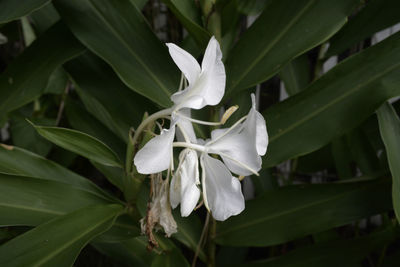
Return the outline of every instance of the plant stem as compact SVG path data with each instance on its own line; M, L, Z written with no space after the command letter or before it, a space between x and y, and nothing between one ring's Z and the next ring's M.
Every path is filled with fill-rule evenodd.
M216 232L216 221L215 219L211 217L209 223L209 235L207 241L208 239L208 262L207 266L210 267L214 267L216 266L215 259L216 249L216 245L214 241L215 240Z

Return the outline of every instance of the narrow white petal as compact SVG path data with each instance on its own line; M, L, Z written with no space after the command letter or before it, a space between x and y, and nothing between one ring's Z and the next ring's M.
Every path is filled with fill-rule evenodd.
M262 156L266 154L268 143L268 136L265 119L264 118L258 111L254 111L256 118L256 142L257 150L258 154Z
M183 130L191 142L192 143L196 143L197 139L192 123L188 120L183 117L179 117L179 113L185 116L190 118L191 116L191 110L187 108L184 108L179 110L177 117L177 121L178 127L176 134L177 134L177 140L182 142L186 141L182 132Z
M257 151L259 155L265 155L266 153L267 148L268 144L268 135L267 131L266 124L264 117L257 111L256 106L255 95L251 94L252 103L252 107L248 115L248 122L253 123L253 125L247 125L247 127L256 127L256 143Z
M181 176L179 172L181 164L180 164L171 181L170 188L170 203L172 208L174 209L180 204L181 200Z
M200 76L201 83L203 88L199 94L203 96L207 105L214 105L218 104L221 100L224 94L225 90L226 77L224 65L222 61L222 53L218 42L213 36L209 42L202 63L202 72Z
M148 174L160 172L165 170L169 167L171 162L172 148L172 144L174 139L175 131L175 125L173 125L170 130L163 129L161 134L151 139L142 149L138 151L134 158L134 163L139 173Z
M231 174L224 164L220 161L211 157L204 153L202 156L203 173L205 173L205 177L203 187L207 188L202 194L206 194L207 204L213 216L216 220L223 221L232 216L241 213L245 207L244 197L241 191L241 186L239 180L231 175Z
M250 136L244 132L238 134L237 133L229 134L220 139L209 147L209 153L214 153L220 155L224 162L230 170L234 173L245 176L253 174L254 172L258 172L261 168L261 158L258 154L255 146L254 137Z
M185 76L189 83L189 85L192 85L197 79L201 71L200 67L196 59L190 54L184 50L172 43L167 43L166 45L168 46L169 52L171 56L175 63Z
M185 152L184 159L180 172L181 178L181 215L185 217L190 215L190 214L195 208L200 197L200 191L197 186L199 183L199 173L198 160L196 151L190 149L186 149L181 153Z

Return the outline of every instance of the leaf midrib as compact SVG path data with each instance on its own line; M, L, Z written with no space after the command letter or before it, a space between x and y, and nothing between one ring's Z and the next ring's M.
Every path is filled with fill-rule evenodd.
M102 220L88 228L75 237L76 238L69 239L69 241L65 243L57 249L55 250L51 253L47 254L48 255L37 262L36 262L34 266L41 266L45 263L52 259L62 252L75 243L80 239L84 237L88 234L93 231L98 227L100 226L113 217L116 216L116 212L114 211Z
M232 83L232 91L243 79L258 63L261 59L265 57L265 56L278 41L282 39L289 30L304 14L315 1L316 0L311 0L308 4L304 6L299 13L295 16L293 18L282 31L278 34L276 38L266 46L264 50L260 53L258 57L255 58L247 69L244 71L242 73L236 81L235 83Z
M281 216L300 211L301 210L315 206L341 198L345 196L354 192L360 191L360 192L370 188L371 184L368 184L339 194L332 197L327 198L317 201L305 204L299 207L298 207L281 212L276 213L272 215L262 218L248 222L244 224L241 224L235 227L229 228L225 231L223 231L219 233L217 233L217 238L231 232L236 231L240 229L247 228L254 225L270 220L275 219Z
M391 71L399 66L400 66L400 62L391 67L367 80L366 82L358 84L360 85L356 87L355 85L354 90L350 90L346 92L320 108L317 109L302 118L302 119L298 120L285 129L283 129L276 134L270 137L270 143L281 136L298 127L319 114L323 112L332 106L336 104L347 97L355 93L368 84L373 82L377 79Z
M111 32L113 32L117 38L127 49L142 66L143 68L162 90L166 93L167 97L170 97L170 92L149 69L147 66L130 47L123 38L119 36L118 30L113 27L105 18L104 14L97 8L95 4L93 4L91 0L89 0L89 2L93 8L93 9L100 19L104 22Z

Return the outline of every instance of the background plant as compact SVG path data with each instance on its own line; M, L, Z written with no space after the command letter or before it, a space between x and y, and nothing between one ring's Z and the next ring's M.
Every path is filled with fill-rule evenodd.
M400 95L400 34L394 32L400 19L398 14L399 2L394 0L297 0L249 0L156 1L136 0L29 0L23 1L1 0L0 6L0 118L2 143L0 147L0 266L28 266L35 265L58 266L166 266L208 265L277 266L396 266L400 259L398 220L400 216L400 124L397 113L399 103L395 97ZM226 94L219 106L206 108L195 116L207 120L217 120L221 109L237 103L240 107L229 121L234 121L247 113L251 105L249 94L256 91L260 110L266 119L270 140L261 175L244 179L243 186L247 200L244 212L221 223L208 219L204 207L184 219L174 210L179 232L167 240L161 231L155 236L159 245L148 252L146 237L140 234L139 221L146 213L149 190L148 179L132 170L132 133L146 115L171 105L169 96L179 87L180 74L169 56L165 42L174 42L199 58L212 34L220 41L227 73ZM197 135L207 137L208 128L196 127ZM389 27L389 37L381 41L381 31ZM329 62L336 59L338 64L328 71Z

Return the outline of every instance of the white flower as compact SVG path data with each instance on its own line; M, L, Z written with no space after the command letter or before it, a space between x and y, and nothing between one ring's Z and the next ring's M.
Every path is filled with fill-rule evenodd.
M173 159L172 143L174 139L175 133L175 125L174 122L169 130L165 129L162 130L161 134L151 139L142 149L138 151L134 158L134 163L139 173L146 174L158 173L169 168Z
M184 143L180 144L201 151L200 159L200 163L202 170L202 181L203 197L206 208L211 211L213 217L217 220L225 220L231 216L239 214L243 210L245 205L239 181L236 177L233 177L230 171L237 174L242 175L256 174L261 168L261 155L265 155L268 142L268 138L264 117L256 110L255 103L255 98L252 94L252 100L253 104L247 116L240 120L230 128L226 129L217 129L212 132L212 138L206 142L197 141L197 144L185 145ZM172 190L170 194L171 205L174 209L181 202L181 212L182 216L188 216L195 206L198 200L199 194L197 187L198 166L194 151L189 154L190 149L185 149L180 156L181 166L185 166L183 173L191 175L182 175L182 167L178 167L177 174L172 183L176 189ZM211 157L207 154L216 154L222 157L223 163L217 159ZM185 180L184 185L179 182Z
M224 94L226 77L224 66L222 62L222 54L218 43L216 39L212 36L206 49L201 68L194 57L184 50L171 43L167 44L171 56L177 65L184 74L189 83L187 88L172 95L171 98L175 104L171 109L172 117L171 125L169 130L163 129L159 135L151 139L134 157L134 163L139 173L148 174L160 172L167 169L171 166L172 156L172 145L175 134L175 125L178 126L179 139L194 143L196 139L192 125L186 118L190 118L190 109L199 109L207 105L215 105L220 102Z
M235 125L228 129L220 129L214 130L211 134L211 141L205 144L208 152L220 155L224 162L231 171L237 174L244 176L257 173L261 168L261 163L262 163L260 155L265 155L268 142L268 138L265 121L262 115L256 110L255 103L255 97L254 94L251 95L253 104L243 124L239 122Z
M207 154L203 153L200 158L200 161L202 169L202 179L203 197L206 208L211 211L212 216L217 220L223 221L231 216L239 214L244 210L245 204L240 182L238 178L232 176L232 175L224 164L219 160L211 157Z
M189 215L195 207L200 197L200 189L196 186L200 184L199 177L198 163L197 154L195 150L189 149L184 149L180 154L179 158L180 162L178 167L171 181L170 192L170 201L172 208L176 208L180 204L181 215L185 217Z
M215 105L219 103L224 95L226 78L225 69L222 60L222 53L219 45L215 37L212 37L209 42L205 52L201 67L200 66L195 58L187 52L174 44L170 43L167 44L171 56L175 63L185 76L189 83L189 86L182 91L177 92L170 97L178 108L183 108L200 109L207 105Z

